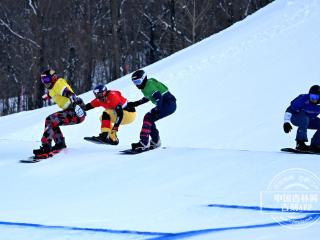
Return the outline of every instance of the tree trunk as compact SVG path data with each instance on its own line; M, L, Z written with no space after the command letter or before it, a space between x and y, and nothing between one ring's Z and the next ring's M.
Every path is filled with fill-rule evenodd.
M39 28L38 39L40 43L40 48L38 51L38 66L36 66L38 71L38 73L36 76L40 76L39 70L41 72L45 70L45 63L44 56L45 42L43 29L44 25L44 19L43 17L40 13L37 19L37 24L39 25L38 30ZM34 105L35 108L39 108L43 107L43 103L42 96L44 92L44 87L39 78L40 77L36 77L34 81L35 84Z
M174 38L175 40L175 30L176 26L175 5L175 0L171 0L170 3L170 19L171 25L170 23L171 29L170 35L169 48L169 54L173 54L175 51L174 47L175 45Z
M113 80L119 78L120 76L120 69L121 65L120 60L119 39L118 32L118 27L119 17L118 10L119 12L118 5L118 1L116 0L110 0L111 8L112 28L112 56L113 60L112 77Z

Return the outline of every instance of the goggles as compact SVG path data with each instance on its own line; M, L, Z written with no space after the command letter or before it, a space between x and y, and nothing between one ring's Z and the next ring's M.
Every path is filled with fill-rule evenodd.
M136 85L141 85L143 81L143 79L139 78L141 79L138 79L132 80L135 85L138 86Z
M105 97L105 92L95 92L95 95L97 99L104 99Z
M47 75L41 75L41 82L44 84L50 84L51 82L51 78Z
M320 95L316 94L309 94L309 97L310 101L315 102L319 101L320 97Z
M146 78L146 74L147 73L143 74L144 75L140 77L142 78L132 79L132 80L135 85L138 86L142 84L144 79Z

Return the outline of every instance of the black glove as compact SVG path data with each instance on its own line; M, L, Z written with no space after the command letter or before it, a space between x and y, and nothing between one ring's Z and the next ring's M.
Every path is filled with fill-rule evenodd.
M288 122L287 122L283 124L283 129L285 133L289 133L292 129L292 127L290 123Z
M131 109L136 107L136 106L135 102L127 102L127 107Z
M84 104L83 100L79 97L75 97L74 102L75 104L80 105Z
M82 99L81 98L74 95L71 95L69 98L72 104L75 105L79 105L82 109L83 107L83 110L85 105Z
M132 102L128 102L127 105L129 107L137 107L143 104L148 102L149 100L147 98L143 97L143 98L137 101Z

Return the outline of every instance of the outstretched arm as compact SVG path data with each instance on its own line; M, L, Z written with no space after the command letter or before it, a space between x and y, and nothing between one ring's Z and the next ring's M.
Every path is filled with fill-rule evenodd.
M143 98L137 101L131 102L129 102L127 103L128 107L136 107L148 102L149 102L149 99L148 99L144 97Z
M87 103L84 107L85 112L86 111L90 110L94 108L94 105L93 107L91 103Z

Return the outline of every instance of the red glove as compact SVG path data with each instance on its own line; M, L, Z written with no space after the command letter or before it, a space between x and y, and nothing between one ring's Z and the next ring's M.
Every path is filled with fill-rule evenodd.
M42 97L43 100L47 101L51 99L52 98L48 95L50 94L44 94Z

